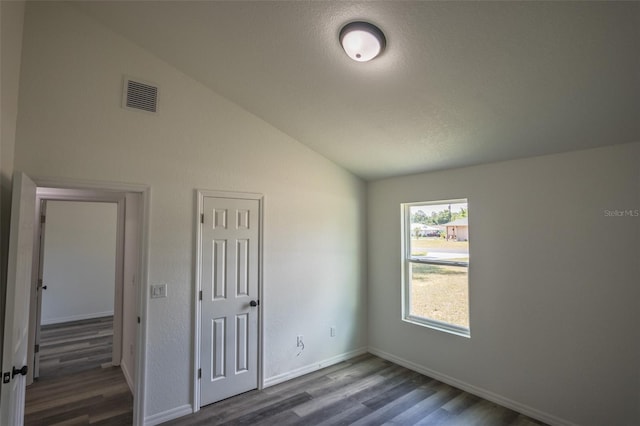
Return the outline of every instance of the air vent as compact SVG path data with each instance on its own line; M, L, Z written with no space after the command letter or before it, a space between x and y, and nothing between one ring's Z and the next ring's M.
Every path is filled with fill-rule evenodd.
M126 77L124 82L123 105L124 108L138 110L153 113L157 113L158 107L158 87L152 84L135 80Z

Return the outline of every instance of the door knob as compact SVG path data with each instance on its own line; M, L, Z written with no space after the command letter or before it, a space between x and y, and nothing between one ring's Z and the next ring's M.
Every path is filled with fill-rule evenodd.
M26 376L28 371L28 366L25 365L20 369L13 367L12 376L12 378L19 374L23 376Z
M251 307L255 307L259 305L259 299L258 301L254 300L251 300L249 304L250 304Z

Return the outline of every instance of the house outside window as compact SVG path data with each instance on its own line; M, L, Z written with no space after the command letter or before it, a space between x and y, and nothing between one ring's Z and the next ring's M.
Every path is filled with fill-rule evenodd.
M467 199L456 199L402 204L403 236L403 320L410 322L467 337L470 337L469 310L469 285L468 281L469 259L469 212Z

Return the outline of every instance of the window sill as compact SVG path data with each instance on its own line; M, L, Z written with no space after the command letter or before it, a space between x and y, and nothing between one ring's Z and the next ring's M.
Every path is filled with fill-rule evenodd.
M421 317L408 315L403 318L403 321L416 325L459 336L461 337L470 338L470 329L442 322Z

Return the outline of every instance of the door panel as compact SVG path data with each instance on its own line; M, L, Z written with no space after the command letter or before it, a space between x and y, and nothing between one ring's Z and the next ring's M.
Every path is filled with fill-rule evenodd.
M21 374L13 375L13 367L20 369L27 364L28 331L34 233L35 229L35 213L36 185L24 174L16 173L13 180L10 238L8 266L6 308L5 313L2 376L2 387L0 393L0 425L22 425L24 420L24 413L26 376Z
M202 336L201 347L201 405L206 405L258 387L258 307L252 307L249 302L258 300L259 236L259 200L205 197L203 201L204 222L202 226L201 257L201 287L203 292L201 311Z
M222 300L226 299L226 288L227 284L226 279L227 274L226 271L226 264L225 260L226 256L226 240L213 240L214 247L213 250L213 258L211 262L213 273L213 287L212 291L214 300Z
M249 247L250 243L249 240L244 239L236 241L236 255L237 271L236 275L237 279L236 296L249 296L249 285L248 281L249 273Z
M236 355L235 372L238 373L248 371L248 362L249 356L248 352L249 342L249 323L248 314L241 314L236 316Z

